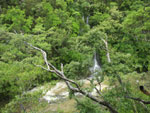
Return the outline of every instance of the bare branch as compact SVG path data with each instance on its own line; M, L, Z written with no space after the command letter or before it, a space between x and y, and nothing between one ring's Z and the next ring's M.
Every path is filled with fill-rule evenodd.
M63 64L61 62L61 72L64 73L63 68Z
M96 84L92 83L93 86L94 84L94 88L99 95L102 96L101 92L99 90L96 86ZM88 78L87 80L91 82L92 81ZM101 90L101 85L100 88ZM98 82L98 81L97 80L97 82Z
M39 48L34 46L33 45L26 42L25 41L26 44L35 49L40 51L42 54L47 67L47 70L50 70L50 68L48 64L47 57L47 56L46 52Z
M107 59L110 64L111 61L109 53L108 44L106 40L102 39L103 43L104 42L106 49L107 53L106 57L107 55Z
M144 104L150 104L150 101L146 101L141 99L142 98L138 98L126 96L124 97L127 98L137 101L142 102Z
M95 86L95 89L99 95L102 95L98 88Z
M46 68L40 65L34 65L41 68L47 71L51 71Z
M26 42L25 42L26 44L35 49L40 51L43 55L44 60L47 66L47 68L44 68L44 67L40 65L36 65L36 66L41 67L41 68L54 73L59 76L62 80L64 80L70 90L74 92L78 92L94 101L106 107L110 110L110 112L114 113L118 113L108 102L104 101L102 101L98 99L89 93L81 89L79 85L74 81L70 79L66 78L66 76L64 74L63 70L63 66L61 63L61 71L59 70L53 65L47 61L47 55L45 51L37 47L33 46L33 45ZM76 87L73 87L70 83L74 84Z
M149 113L149 111L147 107L144 103L140 102L139 102L143 107L145 109L146 113Z

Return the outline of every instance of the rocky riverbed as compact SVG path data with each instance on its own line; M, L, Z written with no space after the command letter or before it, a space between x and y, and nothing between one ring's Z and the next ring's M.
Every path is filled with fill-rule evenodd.
M59 82L57 82L56 85L51 88L46 90L44 87L44 86L32 89L30 92L34 92L39 90L43 90L42 91L44 95L41 99L47 101L48 103L52 103L57 101L60 100L65 99L69 96L69 92L66 84L64 83L66 82L61 81ZM94 85L95 83L98 90L104 90L102 89L107 88L107 84L106 86L103 82L101 85L101 86L96 83L98 82L94 81ZM90 87L90 83L91 84L89 80L83 79L85 80L80 80L80 82L82 82L84 84L83 87ZM98 95L96 90L94 88L91 93L92 95L96 96ZM80 93L76 93L75 95L81 95Z

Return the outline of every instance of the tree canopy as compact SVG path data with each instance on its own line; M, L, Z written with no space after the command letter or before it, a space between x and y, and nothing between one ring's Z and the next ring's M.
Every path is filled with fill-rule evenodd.
M0 100L4 100L11 101L14 97L39 85L59 79L54 73L50 73L35 66L39 64L44 66L44 62L41 53L27 46L24 42L27 42L46 51L48 61L50 62L59 69L61 68L60 64L63 63L64 67L64 73L68 78L77 80L91 76L90 68L93 64L93 57L95 53L97 53L99 62L102 68L103 75L111 79L112 84L118 76L125 81L130 76L134 76L134 72L140 78L144 77L149 75L150 67L150 14L150 2L147 0L8 0L1 0L0 3L0 73ZM126 103L121 105L113 103L113 99L110 98L111 94L115 97L117 94L122 94L121 90L115 91L117 90L113 89L104 95L116 108L120 107L119 113L125 113L125 108L121 107L133 103L121 97L120 98L120 102L124 102ZM132 106L139 112L146 113L141 106L136 103ZM83 109L88 100L84 100L82 105L78 106L82 113L87 113ZM95 110L90 110L96 113L102 111L96 108ZM128 112L133 112L131 108L128 106ZM124 84L127 88L132 83ZM108 62L108 57L110 57L111 62ZM150 109L148 105L146 109ZM130 90L136 91L131 88ZM143 97L147 99L149 97ZM87 110L88 106L86 106Z

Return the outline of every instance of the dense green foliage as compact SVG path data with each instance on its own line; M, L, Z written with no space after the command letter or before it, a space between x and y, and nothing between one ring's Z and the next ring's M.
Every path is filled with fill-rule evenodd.
M132 74L134 72L141 73L150 71L150 24L149 20L150 16L150 2L147 0L9 0L11 1L1 0L0 3L0 100L8 100L12 99L17 95L21 94L25 91L29 90L43 83L58 79L55 74L47 72L35 66L39 64L44 66L44 62L41 53L28 47L24 42L25 41L31 43L35 46L39 47L47 52L48 56L48 60L58 68L60 68L60 64L63 63L66 76L70 78L77 79L84 78L90 75L90 70L88 69L92 66L93 56L95 52L99 54L99 60L103 70L103 74L111 78L119 76L123 77ZM111 60L111 64L107 62L106 52L107 53L103 39L107 41ZM112 89L111 95L116 95L116 92ZM132 102L128 102L125 104L129 104ZM83 106L78 108L81 110ZM107 95L109 98L109 92Z
M109 83L110 83L110 86L113 85L113 88L112 86L110 91L110 89L106 89L106 90L102 92L104 99L105 100L109 101L113 106L113 107L117 109L119 113L135 113L133 112L142 113L148 113L150 109L150 107L149 105L145 106L145 105L137 101L131 100L124 97L126 96L122 88L119 84L118 80L115 78L109 78L111 79ZM126 83L123 85L125 85L128 92L128 93L134 97L138 97L147 100L149 100L150 98L149 96L143 95L143 93L139 92L138 87L139 83L135 81L143 79L144 83L141 81L140 85L141 84L145 84L148 86L150 85L149 81L150 80L149 75L150 74L144 74L130 73L129 75L123 76L122 77L123 82ZM96 103L87 98L83 98L81 99L77 99L77 108L80 112L78 113L89 113L87 112L94 113L109 113L109 112L105 107L99 106L100 105ZM148 89L150 89L149 86ZM143 107L144 106L146 107Z
M98 104L96 103L92 103L94 102L87 98L83 98L85 99L76 100L77 102L77 106L76 106L79 111L80 109L80 112L78 113L89 113L87 112L92 113L107 113L107 111L103 110L105 109L100 108Z

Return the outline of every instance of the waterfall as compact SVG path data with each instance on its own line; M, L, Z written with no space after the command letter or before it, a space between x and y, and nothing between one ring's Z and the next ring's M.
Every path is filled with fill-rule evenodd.
M89 25L89 16L87 16L86 20L86 24Z
M94 77L94 75L95 75L99 72L97 71L101 71L101 68L99 64L98 65L97 56L95 52L94 58L93 61L94 59L94 64L90 69L90 70L92 74L90 77Z
M89 24L89 16L86 17L86 19L83 15L82 17L82 19L88 26Z

